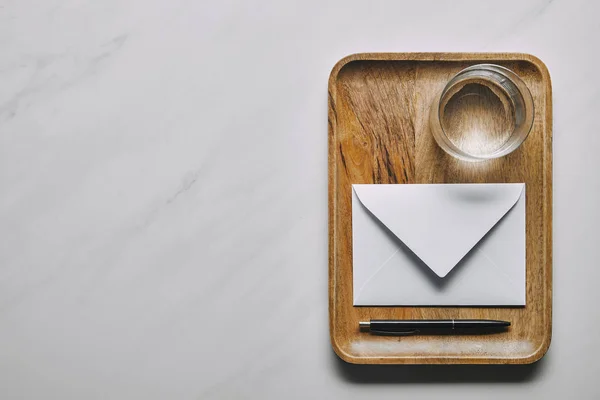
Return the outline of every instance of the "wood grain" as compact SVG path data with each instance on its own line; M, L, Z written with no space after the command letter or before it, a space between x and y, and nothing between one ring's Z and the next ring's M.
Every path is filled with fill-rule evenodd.
M507 53L498 54L448 53L382 53L352 55L341 60L332 70L329 83L329 310L331 343L336 353L344 360L353 363L379 364L454 363L458 364L491 363L520 364L534 362L543 356L549 347L551 336L552 283L552 114L550 77L544 63L531 55ZM352 302L352 260L351 183L475 183L480 182L526 182L527 278L527 305L523 308L429 307L353 307ZM483 62L498 64L515 71L528 86L534 98L535 120L530 135L519 149L503 158L477 163L461 161L449 156L437 146L429 130L428 116L431 103L452 76L465 67ZM513 325L507 333L478 336L431 336L389 337L375 336L358 330L359 320L384 319L488 318L512 321Z

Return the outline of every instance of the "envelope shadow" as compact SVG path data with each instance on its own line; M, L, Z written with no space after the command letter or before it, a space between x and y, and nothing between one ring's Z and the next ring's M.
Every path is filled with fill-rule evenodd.
M419 257L382 222L366 207L361 202L360 204L377 225L381 228L390 239L398 245L399 250L415 264L423 274L436 289L441 290L451 282L459 275L463 265L472 257L474 253L473 251L469 251L444 278L440 277L428 267L426 263L422 261ZM486 241L491 236L493 231L497 229L503 222L505 218L504 217L488 231L474 247Z
M425 383L429 384L442 383L485 383L506 382L525 383L540 377L548 362L549 353L533 364L519 365L361 365L345 363L331 350L331 356L334 369L339 377L350 383L363 384L414 384Z

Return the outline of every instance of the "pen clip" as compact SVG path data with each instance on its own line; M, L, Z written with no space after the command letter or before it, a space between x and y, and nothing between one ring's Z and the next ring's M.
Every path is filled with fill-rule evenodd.
M395 331L375 330L371 329L370 332L372 334L384 336L408 336L413 335L419 333L419 330L417 329L408 330L404 331Z

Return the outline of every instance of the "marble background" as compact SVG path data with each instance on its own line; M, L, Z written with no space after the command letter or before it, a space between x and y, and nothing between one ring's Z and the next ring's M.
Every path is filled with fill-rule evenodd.
M396 398L496 399L578 395L582 399L599 397L599 290L600 156L599 3L592 1L301 1L81 0L0 0L0 396L4 399L67 399ZM530 367L418 367L364 368L346 365L333 354L329 344L327 298L327 159L326 85L331 66L344 55L364 51L523 51L538 55L550 68L554 92L554 336L550 351L542 361Z

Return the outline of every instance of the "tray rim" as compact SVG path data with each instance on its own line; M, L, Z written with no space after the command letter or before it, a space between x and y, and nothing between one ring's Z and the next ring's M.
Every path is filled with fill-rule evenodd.
M532 364L541 359L547 352L551 344L552 332L552 311L553 305L552 286L552 231L553 227L552 208L552 199L553 153L552 148L553 130L552 85L548 68L539 58L529 53L511 52L394 52L365 52L347 55L338 61L331 70L328 82L328 248L328 305L330 342L334 351L341 360L353 364ZM382 357L355 356L344 351L336 341L334 321L335 304L333 293L335 286L335 225L334 220L336 213L334 199L337 192L335 183L336 153L333 142L336 136L336 124L334 99L336 92L336 83L339 73L346 64L356 61L495 61L527 61L537 68L541 75L544 86L545 100L543 159L544 163L542 181L544 189L543 194L544 248L543 257L546 273L546 306L543 311L546 324L541 345L525 357L467 357L435 356L413 357L408 356Z

